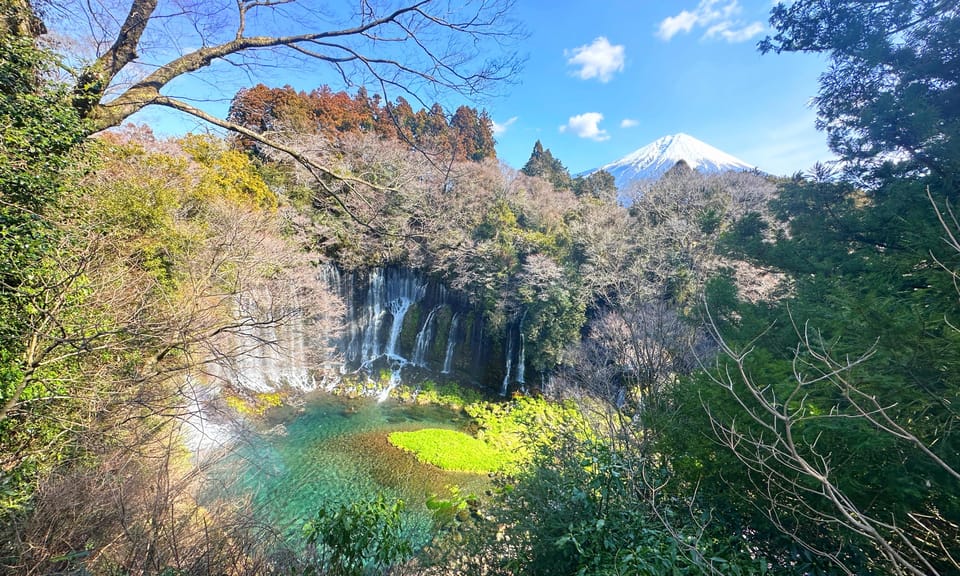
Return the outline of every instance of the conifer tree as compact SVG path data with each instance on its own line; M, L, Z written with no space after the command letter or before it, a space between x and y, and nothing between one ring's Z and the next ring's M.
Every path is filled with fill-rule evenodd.
M821 76L819 96L815 100L818 110L818 125L827 131L831 147L844 158L855 161L871 161L906 155L924 169L946 176L957 174L960 158L956 135L960 133L960 53L956 48L960 43L960 9L956 2L943 0L886 0L875 2L852 0L804 0L799 2L779 3L773 9L771 21L776 33L759 44L761 52L821 52L830 54L831 68Z
M529 176L540 177L550 182L555 188L562 189L570 189L572 186L572 181L569 173L560 161L554 157L549 149L544 149L540 140L537 140L532 151L530 158L521 170L521 172Z

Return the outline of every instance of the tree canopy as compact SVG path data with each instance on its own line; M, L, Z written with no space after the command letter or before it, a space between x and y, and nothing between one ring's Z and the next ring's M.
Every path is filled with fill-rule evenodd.
M383 104L379 94L370 95L362 87L353 97L345 92L333 92L327 85L307 93L294 91L290 86L272 89L260 84L251 88L240 90L232 100L228 119L245 128L267 136L281 132L322 135L332 142L344 134L370 133L408 143L423 151L442 155L452 161L481 161L495 156L492 122L486 113L465 105L459 107L449 120L439 103L415 112L405 98L399 96L396 101ZM263 146L248 137L240 140L248 147Z
M922 167L948 179L958 173L960 122L957 111L960 107L960 55L955 48L960 42L960 10L955 2L947 0L885 0L877 2L864 2L857 0L802 0L797 2L779 3L772 10L771 23L777 32L760 43L761 52L823 52L829 54L831 66L821 77L819 94L815 100L819 113L818 126L827 131L831 147L842 157L851 161L900 160L905 153Z
M536 140L530 157L521 170L525 175L540 177L551 183L556 189L570 189L572 186L571 176L566 168L559 159L555 158L549 149L544 149L540 140Z

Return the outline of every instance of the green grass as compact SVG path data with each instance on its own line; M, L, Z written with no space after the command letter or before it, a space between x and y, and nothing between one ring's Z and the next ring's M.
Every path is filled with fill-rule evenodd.
M403 450L413 453L419 461L434 465L444 470L483 473L498 472L515 465L512 453L500 451L469 435L458 431L443 429L423 429L415 431L391 433L388 438L391 444Z

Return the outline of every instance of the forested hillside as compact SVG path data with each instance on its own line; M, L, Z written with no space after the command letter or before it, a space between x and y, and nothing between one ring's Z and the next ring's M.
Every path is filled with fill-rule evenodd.
M349 24L316 30L270 1L231 4L232 29L195 6L168 13L153 0L135 0L123 11L81 2L73 8L99 24L101 53L87 61L43 36L45 19L64 18L57 5L0 0L0 569L10 574L813 574L944 575L960 572L960 307L960 183L960 12L943 1L802 1L774 5L761 53L818 52L829 58L815 103L820 124L842 162L785 178L745 172L702 175L680 162L655 182L643 183L629 209L619 205L612 175L602 171L577 179L539 139L520 171L497 161L493 123L486 112L465 104L447 111L417 87L473 96L516 72L515 57L495 58L482 47L520 37L504 20L510 3L469 4L459 16L432 1L396 6L367 1ZM256 84L237 92L222 119L166 92L166 85L207 66L267 48L285 49L367 83L352 94L324 84L307 91ZM381 491L346 502L325 499L302 479L272 499L304 502L293 521L278 525L255 490L215 493L210 486L245 473L232 459L244 454L276 475L330 452L376 462ZM225 132L165 138L123 120L148 105L189 113ZM354 437L332 435L280 462L244 448L279 444L304 433L342 425L357 416L375 421ZM157 23L184 16L203 41L175 56L163 49ZM237 377L292 356L305 378ZM373 339L359 366L347 366L349 335ZM269 14L305 28L271 35L257 14ZM127 79L140 51L149 51L164 63ZM376 299L391 277L407 291L385 304ZM384 45L394 34L416 47L399 56ZM420 503L390 496L396 485L411 483ZM331 400L331 395L379 395L382 404ZM429 519L408 531L414 507ZM341 481L361 484L359 471Z

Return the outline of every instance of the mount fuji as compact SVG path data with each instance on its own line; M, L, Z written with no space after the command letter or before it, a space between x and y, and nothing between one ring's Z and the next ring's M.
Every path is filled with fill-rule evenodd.
M660 138L651 143L616 161L605 165L597 169L586 171L584 176L602 169L614 176L618 189L624 190L633 182L645 180L656 180L681 160L694 170L707 174L729 171L746 171L755 170L754 166L686 134L680 133Z

